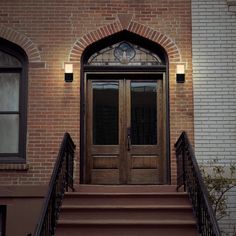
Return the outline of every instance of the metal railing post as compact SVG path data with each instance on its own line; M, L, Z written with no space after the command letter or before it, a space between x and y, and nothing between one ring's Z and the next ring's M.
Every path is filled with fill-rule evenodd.
M183 174L182 172L183 179L184 191L186 191L186 162L185 164L186 160L185 149L186 144L185 143L185 139L183 138L182 154L182 162Z

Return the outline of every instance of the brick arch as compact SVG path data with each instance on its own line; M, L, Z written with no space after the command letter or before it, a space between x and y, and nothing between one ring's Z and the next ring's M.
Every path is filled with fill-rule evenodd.
M1 27L0 28L0 37L1 37L20 46L26 53L30 62L41 62L41 58L39 50L35 44L34 44L30 38L25 35L14 30L10 28L3 26Z
M96 30L97 31L90 32L78 39L73 46L70 52L69 57L69 61L76 62L80 61L81 56L84 51L89 45L106 37L124 30L137 34L158 44L163 47L166 51L170 62L173 63L181 62L181 56L180 51L177 46L171 38L166 35L151 28L133 21L128 24L126 28L122 27L121 22L117 21L109 25L104 26Z

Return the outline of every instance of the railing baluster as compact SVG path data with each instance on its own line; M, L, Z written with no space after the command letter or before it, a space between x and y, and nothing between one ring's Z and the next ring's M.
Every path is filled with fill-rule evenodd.
M65 133L60 148L56 163L55 164L49 186L48 192L45 198L43 206L38 223L35 229L34 236L50 236L54 235L59 214L59 212L63 196L65 191L68 191L69 186L74 192L73 183L73 170L74 154L75 146L69 134L70 133Z
M184 191L186 191L186 167L185 169L186 163L185 164L186 160L186 156L185 153L186 155L185 150L185 140L183 140L182 155L182 162L183 168L182 166L183 170L183 174L182 172L183 178Z
M178 140L175 145L176 150L177 166L177 190L182 186L184 186L184 190L188 192L190 199L192 203L194 212L198 222L198 229L201 236L221 236L220 230L211 206L210 203L207 191L200 172L195 156L187 136L184 131L180 136Z
M69 181L69 163L70 159L69 161L70 156L68 152L68 148L67 147L66 154L66 184L67 182L66 187L66 191L68 191Z

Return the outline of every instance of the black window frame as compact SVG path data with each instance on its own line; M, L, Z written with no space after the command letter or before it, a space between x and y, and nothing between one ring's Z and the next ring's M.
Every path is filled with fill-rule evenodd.
M0 205L0 214L2 214L2 219L0 223L2 226L2 232L0 232L0 234L1 236L5 236L6 232L6 214L7 208L6 210L6 205Z
M27 109L28 87L28 59L27 55L23 49L17 45L7 40L0 38L0 50L7 54L16 58L21 62L21 67L0 67L0 73L20 73L19 90L19 131L18 136L19 134L19 144L18 153L0 153L0 163L26 163L26 145L27 123ZM1 110L0 113L1 115Z

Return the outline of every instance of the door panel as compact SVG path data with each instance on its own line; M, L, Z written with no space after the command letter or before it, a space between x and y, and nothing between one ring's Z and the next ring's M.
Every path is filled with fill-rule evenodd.
M131 162L131 168L134 169L155 169L158 165L158 158L160 158L156 155L132 155Z
M104 81L88 80L87 99L87 105L88 109L87 114L87 147L86 154L87 152L86 165L86 182L94 184L119 184L120 168L120 118L121 115L119 106L121 105L120 92L120 81Z
M161 80L151 81L127 81L126 82L126 87L129 92L127 95L127 126L131 128L131 147L129 151L127 151L127 158L129 162L128 179L127 184L158 184L162 183L161 171L162 167L161 161L162 157L161 152L162 147L160 139L162 132L161 126L159 124L161 120L162 113L159 108L163 105L161 104L162 90L162 85Z
M86 141L86 183L97 184L159 184L163 182L162 174L163 170L163 158L162 153L163 149L161 136L163 136L162 101L162 75L157 76L157 80L148 80L148 75L137 80L131 79L126 74L125 78L121 76L112 81L112 74L111 79L99 80L93 79L87 81L87 108L86 117L87 122L86 126L87 130Z

